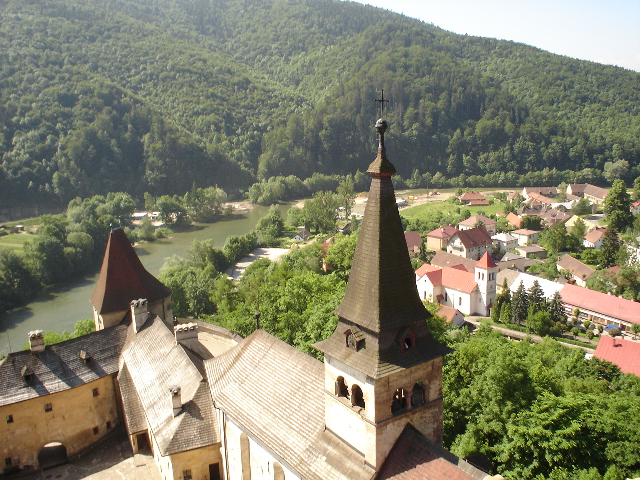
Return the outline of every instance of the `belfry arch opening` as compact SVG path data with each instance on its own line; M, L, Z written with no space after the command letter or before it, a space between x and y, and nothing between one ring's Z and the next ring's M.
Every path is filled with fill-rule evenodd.
M335 382L335 395L339 397L342 397L349 398L348 387L346 384L343 376L338 376Z
M55 467L68 462L67 448L62 443L58 442L51 442L43 446L38 453L38 464L41 470L47 469Z
M392 414L398 414L404 410L407 406L406 392L405 392L404 388L398 388L395 392L392 399L391 410Z
M359 407L365 409L365 403L362 390L358 385L354 384L351 390L351 400L352 406Z
M425 404L426 400L425 399L425 390L424 386L420 383L415 383L412 389L411 401L412 407L420 406Z

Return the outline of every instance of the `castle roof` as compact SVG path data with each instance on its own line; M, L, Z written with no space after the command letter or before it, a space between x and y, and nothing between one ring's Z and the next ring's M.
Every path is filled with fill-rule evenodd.
M325 429L324 386L324 367L322 363L262 330L257 330L230 350L218 357L204 361L212 397L217 408L221 409L244 431L275 455L278 460L302 479L371 479L374 474L373 470L363 463L363 455Z
M126 337L127 325L119 325L63 342L46 346L42 352L34 352L27 350L8 354L7 358L0 365L0 406L11 404L77 387L118 372L118 360ZM24 378L21 371L25 366L31 374L28 379ZM80 351L85 351L90 357L86 361L80 357Z
M118 378L125 386L122 392L124 408L130 408L125 415L128 428L147 425L152 432L163 455L190 450L220 442L219 432L207 383L194 361L194 354L176 342L174 335L158 316L147 320L140 331L133 335L122 353L121 364L128 371ZM174 416L172 408L170 388L180 386L182 407L181 412ZM144 414L144 420L140 416L141 409Z
M129 304L132 299L145 298L151 301L161 299L170 295L170 290L159 281L145 269L122 229L118 228L111 231L107 244L98 280L90 301L95 309L101 314L121 311L129 309Z

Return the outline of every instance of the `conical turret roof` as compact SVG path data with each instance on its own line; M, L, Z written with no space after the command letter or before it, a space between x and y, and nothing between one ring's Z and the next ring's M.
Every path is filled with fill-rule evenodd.
M171 291L145 269L122 229L118 228L111 231L107 244L98 280L91 298L91 303L100 314L128 310L131 299L145 298L151 301L164 298L170 295Z

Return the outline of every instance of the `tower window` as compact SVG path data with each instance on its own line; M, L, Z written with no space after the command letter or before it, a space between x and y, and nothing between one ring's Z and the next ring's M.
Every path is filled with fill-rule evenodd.
M98 426L94 426L96 427L93 427L92 431L94 435L97 435L99 433L99 429Z
M11 414L6 416L6 423L9 424L13 423L14 422L13 415L12 416Z
M51 403L46 403L44 406L44 411L47 412L51 412L53 408Z
M335 384L335 395L339 397L343 397L348 398L349 396L348 392L348 388L346 384L343 376L340 376L336 379Z
M99 395L99 390L98 388L94 388L93 387L92 392L93 397L98 397Z
M415 383L412 390L411 402L413 407L421 406L425 404L425 389L421 383Z
M192 473L191 469L187 469L183 470L183 479L187 480L191 480L192 478Z
M357 406L362 408L365 409L365 403L362 390L361 389L358 385L354 384L352 387L351 392L351 398L352 406Z
M406 396L405 390L402 388L398 388L393 395L391 409L393 415L399 414L401 412L407 407Z

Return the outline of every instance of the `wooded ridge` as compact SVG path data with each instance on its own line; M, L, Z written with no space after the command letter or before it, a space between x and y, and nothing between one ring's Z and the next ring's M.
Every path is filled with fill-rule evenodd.
M607 163L630 162L623 176L628 183L639 174L639 73L620 68L571 59L513 42L458 35L400 15L350 2L327 0L109 0L94 3L80 0L7 0L0 12L0 203L7 205L66 203L71 197L118 191L180 194L196 186L218 185L234 196L256 181L276 175L295 175L303 179L316 172L342 174L363 170L373 156L376 90L384 88L390 99L388 152L403 177L429 172L447 177L489 175L521 174L546 168L578 171L579 179L600 182Z

